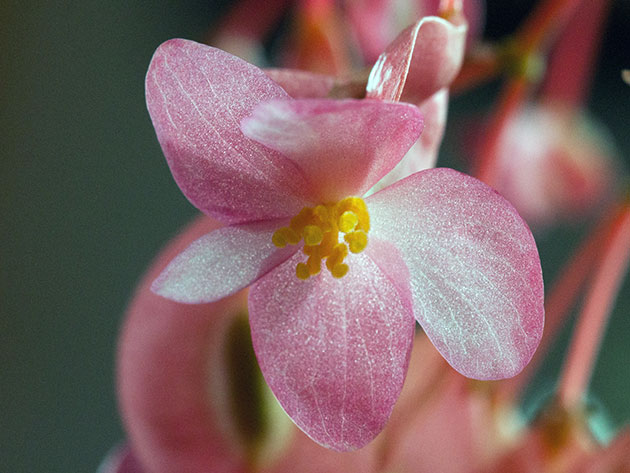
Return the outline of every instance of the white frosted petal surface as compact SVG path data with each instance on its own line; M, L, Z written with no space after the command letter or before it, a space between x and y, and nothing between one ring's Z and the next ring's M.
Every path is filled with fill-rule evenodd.
M298 212L304 205L305 184L302 176L291 162L279 154L244 136L240 129L240 123L259 103L273 99L291 99L282 88L266 76L262 70L236 57L217 49L190 41L175 39L164 43L155 52L146 77L146 102L157 136L174 178L184 194L201 211L225 223L240 223L268 218L288 217Z
M341 451L356 449L365 445L381 431L401 391L406 372L415 324L408 299L365 253L348 257L349 271L342 279L335 279L326 270L304 282L295 276L295 265L304 258L297 254L262 278L250 288L249 305L253 344L264 377L286 412L303 431L320 444Z
M398 247L409 270L415 316L436 347L453 367L466 376L478 379L497 379L514 376L529 362L540 340L544 323L543 286L539 256L530 230L510 204L491 188L473 178L449 169L429 169L415 174L370 197L366 202L372 219L371 235L390 241Z
M223 227L199 238L173 260L153 283L151 289L158 294L169 299L185 303L203 303L216 301L248 286L271 269L291 256L298 248L289 246L280 250L272 244L272 236L274 231L287 224L286 220Z

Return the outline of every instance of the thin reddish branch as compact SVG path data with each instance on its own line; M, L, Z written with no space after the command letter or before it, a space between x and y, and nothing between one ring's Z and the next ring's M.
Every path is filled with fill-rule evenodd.
M591 0L543 0L538 4L533 12L527 19L516 34L517 42L521 50L525 52L531 52L542 49L545 43L549 43L558 32L562 29L573 13L581 1L593 1Z
M606 212L606 216L600 220L596 226L573 254L566 265L562 269L551 287L545 302L545 327L540 344L533 358L521 373L515 377L504 381L500 384L498 395L499 400L510 402L517 398L539 367L573 307L577 304L578 298L583 292L583 287L590 275L604 244L610 237L623 206L616 204Z
M623 276L627 271L630 260L630 202L626 202L615 221L612 232L604 248L603 256L594 276L593 282L585 299L585 304L577 324L573 338L560 380L558 392L560 402L567 408L575 407L580 401L590 381L596 358L613 305L615 297L623 280Z
M492 187L497 181L497 170L496 162L498 158L498 150L500 142L500 138L505 128L520 109L527 95L529 87L528 79L522 77L517 77L510 80L505 86L493 113L477 155L476 177Z
M454 95L464 92L485 82L492 80L500 74L501 70L500 63L494 50L486 49L481 49L477 50L473 49L464 59L461 70L453 82L450 87L450 92Z
M601 31L611 3L607 0L600 0L596 1L585 1L580 5L553 49L542 91L542 95L549 99L563 102L567 104L578 105L583 103L594 72L594 62L599 48L601 37Z

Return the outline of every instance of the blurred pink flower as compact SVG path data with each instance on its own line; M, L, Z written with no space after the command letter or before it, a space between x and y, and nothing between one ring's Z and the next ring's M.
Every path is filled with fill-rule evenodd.
M515 206L526 221L535 228L542 228L559 221L583 217L613 195L616 171L610 136L591 119L559 105L545 105L540 103L523 109L506 127L499 140L495 188Z
M228 225L198 239L168 265L151 287L158 294L183 303L215 302L251 285L248 306L254 349L267 383L291 419L318 443L342 451L364 446L381 431L403 386L416 318L442 355L463 375L480 379L496 379L516 375L529 360L540 340L543 325L542 278L536 246L530 232L515 210L499 195L479 181L449 169L433 169L412 175L364 199L359 198L392 169L419 135L422 125L420 113L413 105L372 100L293 100L259 69L217 49L182 40L170 40L157 49L146 77L147 104L157 135L176 182L192 203L206 214ZM323 259L328 270L319 270Z

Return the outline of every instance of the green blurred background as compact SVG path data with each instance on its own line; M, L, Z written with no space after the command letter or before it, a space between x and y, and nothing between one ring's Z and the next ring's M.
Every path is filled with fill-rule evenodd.
M116 408L114 381L114 362L117 332L128 300L139 277L157 251L195 212L174 184L160 150L144 105L144 75L153 51L162 41L176 36L201 40L229 2L156 0L152 2L101 1L89 0L58 2L4 0L0 7L0 125L0 472L93 472L109 448L124 438ZM630 88L620 81L619 69L630 67L630 2L616 0L607 28L590 107L594 114L609 127L627 163L630 156ZM605 405L615 424L630 420L630 350L627 340L630 330L630 284L627 277L606 338L593 383L593 393ZM546 280L551 279L587 227L562 227L539 239ZM525 0L488 1L487 36L498 37L512 30L533 3ZM451 119L472 109L486 109L497 89L492 85L454 100ZM562 352L559 347L537 382L540 390L552 385Z

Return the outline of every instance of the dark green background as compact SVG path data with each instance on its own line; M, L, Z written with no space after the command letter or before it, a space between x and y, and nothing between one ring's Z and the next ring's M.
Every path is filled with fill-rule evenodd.
M201 38L226 2L161 0L150 2L109 1L23 2L8 0L0 5L0 152L0 472L93 472L108 449L124 437L117 415L113 381L116 338L124 308L138 278L157 251L195 212L175 186L161 153L144 104L143 87L145 71L156 45L171 37ZM617 1L608 28L591 107L596 116L609 126L627 159L630 148L630 89L619 80L619 69L629 66L629 2ZM608 408L616 423L630 419L629 387L630 284L626 281L609 330L592 389ZM546 277L551 278L576 242L582 228L565 228L549 233L539 241ZM488 34L500 35L510 30L532 2L489 2ZM492 86L455 100L453 118L471 108L484 108L495 90ZM541 378L542 385L552 379L556 364L550 364Z

